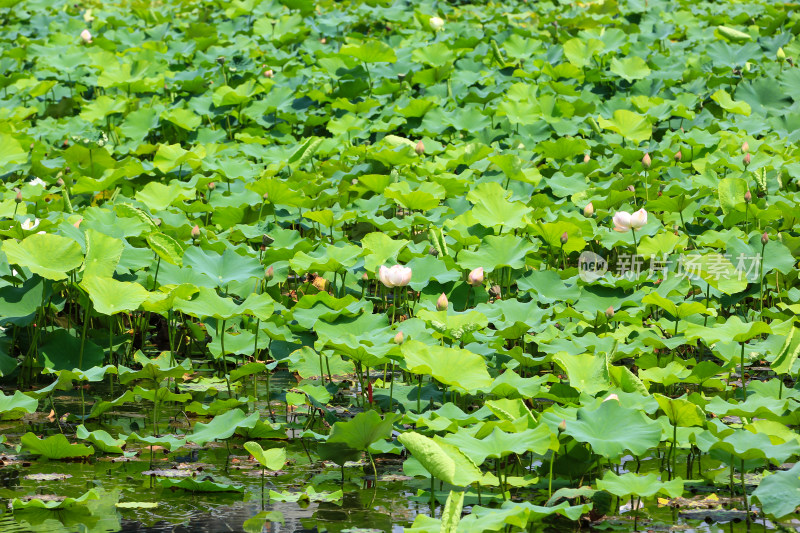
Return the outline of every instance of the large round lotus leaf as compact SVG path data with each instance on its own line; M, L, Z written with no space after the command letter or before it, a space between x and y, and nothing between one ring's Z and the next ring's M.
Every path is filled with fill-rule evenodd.
M204 444L213 440L223 440L229 438L235 431L239 427L248 427L252 428L259 420L260 415L257 410L249 416L239 409L233 409L225 413L217 416L208 423L196 423L193 433L186 435L186 440L201 446Z
M121 312L128 312L136 310L150 295L149 291L136 282L122 282L110 277L86 276L81 283L81 287L87 291L96 311L106 315L111 315Z
M660 425L646 416L640 411L622 407L618 401L612 399L601 403L599 408L592 410L585 408L577 409L577 420L568 422L565 432L580 442L589 443L595 453L613 460L621 457L627 449L636 456L641 456L660 442L662 430Z
M62 500L43 500L38 498L34 498L26 501L18 498L14 498L11 503L11 508L20 510L27 509L38 509L55 510L66 509L80 505L87 505L90 500L99 500L100 496L95 489L92 489L76 498L68 497Z
M265 450L256 442L249 441L244 444L244 449L250 453L262 466L270 470L275 471L280 470L286 462L286 449L282 447L278 448L273 448Z
M701 408L692 402L684 398L672 398L659 394L653 394L661 409L667 416L671 424L682 427L701 426L705 425L706 418Z
M457 264L466 270L472 270L483 266L485 273L490 273L499 267L509 266L514 269L519 269L524 266L526 256L538 248L526 240L509 233L498 236L488 236L484 239L476 250L466 250L459 253Z
M781 518L794 513L796 509L800 504L800 463L796 463L791 469L774 473L765 477L753 493L754 497L760 502L765 513L777 518Z
M5 420L21 418L23 414L35 412L38 406L38 400L25 394L17 389L11 397L0 393L0 418Z
M2 248L6 255L9 263L27 268L45 278L53 280L67 279L67 272L75 269L80 266L83 260L83 255L79 244L71 239L57 235L37 233L29 236L20 242L10 239L3 241Z
M481 472L470 459L454 446L444 442L438 442L416 432L407 432L399 435L398 440L427 471L436 479L458 486L466 486L481 479Z
M472 392L491 386L492 380L486 368L486 361L482 356L464 349L427 345L419 341L411 340L402 344L402 352L408 370L413 373L430 375L442 383L457 387L468 392Z
M660 493L673 498L681 497L684 485L683 479L677 478L666 482L660 481L656 474L639 475L631 472L619 476L608 470L602 479L597 481L597 487L623 499L633 496L648 498Z
M359 414L349 421L335 423L327 440L328 443L342 443L354 450L365 451L374 443L390 437L393 424L399 415L389 414L383 418L374 411L370 410Z
M70 444L66 437L62 434L53 435L42 440L34 434L30 432L22 436L20 441L24 449L35 455L40 455L49 459L63 459L88 456L94 453L93 449L85 445L77 444Z

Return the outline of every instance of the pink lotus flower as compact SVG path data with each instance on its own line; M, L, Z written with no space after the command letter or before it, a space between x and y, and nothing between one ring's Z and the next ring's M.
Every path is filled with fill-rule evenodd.
M410 268L400 265L395 265L389 268L382 265L379 270L378 274L378 278L387 288L407 286L411 279L412 271Z
M647 222L647 213L643 208L631 214L626 212L617 212L612 219L615 225L614 229L619 232L624 232L634 230L638 230L645 226Z
M92 36L89 30L85 29L80 33L80 37L83 41L87 43L91 43L92 41Z

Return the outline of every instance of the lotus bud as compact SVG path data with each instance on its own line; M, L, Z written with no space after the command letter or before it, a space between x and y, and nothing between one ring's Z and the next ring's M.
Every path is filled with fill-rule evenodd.
M741 147L741 152L743 153L747 153L749 150L749 145L747 141L744 141Z
M592 217L594 213L594 210L593 203L591 202L585 206L583 212L584 216L588 218Z
M749 190L745 193L744 198L745 202L748 204L750 203L752 199L752 195L750 191Z
M66 168L65 166L64 172L67 174L71 172L71 169L68 165Z
M626 188L631 192L635 192L635 188L634 185L630 185Z
M749 165L751 161L751 157L750 153L746 153L744 156L743 161L744 165L747 166Z
M62 144L63 147L65 148L69 146L68 140L64 140Z
M682 152L679 150L675 153L674 158L676 162L680 162L682 159Z
M362 281L367 281L369 280L369 276L365 271L362 275Z
M619 402L619 399L618 395L611 393L613 394L609 394L603 401L604 402L612 400L615 400Z
M561 433L565 431L567 426L566 420L562 420L558 427L558 432Z
M415 151L417 155L421 156L424 154L425 150L424 144L422 140L419 140L417 144L415 146Z
M439 252L434 246L430 246L428 252L431 255L438 258Z
M777 240L782 243L783 240L782 235L779 231L776 235Z
M73 225L75 228L79 228L83 220L83 218L81 218L77 220Z
M482 285L484 280L484 271L483 267L479 267L469 272L467 280L468 284L474 287Z
M271 266L265 270L265 276L266 280L270 280L273 279L274 275L274 268L275 267Z
M64 178L59 177L57 181L57 185L60 187L64 187L65 183L63 179Z
M769 236L767 232L764 232L761 237L761 242L764 246L768 243L769 239Z
M444 25L444 20L438 16L434 16L429 19L429 24L431 28L434 32L441 30Z
M200 235L200 229L198 225L196 225L192 228L191 233L191 237L193 241L197 239Z
M642 163L645 168L650 168L651 164L652 163L651 158L648 153L645 153L642 159Z
M89 30L88 29L84 29L80 34L80 38L86 43L91 43L92 41L92 36Z
M213 182L209 182L207 186L209 190L213 191L214 190L216 186L215 182L211 181Z
M781 47L776 51L776 56L777 60L782 62L786 59L786 55L782 47Z
M351 181L351 185L356 186L354 185L358 185L359 182L358 179L354 178Z
M264 77L269 78L273 78L274 74L273 70L271 69L264 71Z
M22 202L23 200L22 193L20 189L16 188L15 191L16 191L15 202L18 204Z
M398 332L393 338L393 342L398 345L402 344L404 341L404 335L402 331L398 331Z
M327 43L327 39L324 37L319 40L319 41L321 44L325 44Z
M583 162L586 163L587 163L591 160L590 155L591 154L586 153L584 156Z
M436 303L436 307L438 311L443 311L447 310L449 303L448 299L444 293L442 293L439 298L438 298Z
M561 235L560 240L562 246L567 243L569 237L567 232L566 231Z
M614 308L613 306L609 306L606 310L605 313L606 317L610 319L611 318L614 316L615 312Z

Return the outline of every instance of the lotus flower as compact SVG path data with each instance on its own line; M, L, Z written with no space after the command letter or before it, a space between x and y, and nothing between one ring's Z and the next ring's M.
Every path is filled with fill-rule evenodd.
M443 292L438 299L437 298L436 307L438 311L443 311L447 309L449 304L449 302L445 294Z
M614 214L613 221L615 225L614 229L619 232L624 232L634 230L638 230L645 226L647 222L647 213L643 208L631 214L621 211Z
M404 341L404 335L402 331L398 331L398 333L394 336L393 341L396 344L402 344Z
M431 28L434 32L439 31L444 25L444 20L438 16L434 16L429 19L429 24Z
M29 218L21 223L21 228L26 231L31 231L35 229L40 224L40 219L36 218Z
M590 218L594 215L594 210L593 203L591 202L585 206L583 213L585 217Z
M89 30L85 29L80 33L80 37L83 41L87 43L91 43L92 41L92 36Z
M412 271L410 268L400 265L395 265L389 268L382 265L379 270L378 274L378 278L387 288L407 286L411 279Z
M425 151L425 147L423 142L421 139L415 146L415 151L417 155L423 155Z
M468 284L474 287L482 285L484 280L484 271L483 267L478 267L470 272L467 280Z

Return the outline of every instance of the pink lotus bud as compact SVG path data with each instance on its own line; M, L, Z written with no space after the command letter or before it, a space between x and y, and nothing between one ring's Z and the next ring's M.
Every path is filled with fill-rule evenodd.
M194 241L195 240L200 236L200 229L198 225L196 225L192 228L191 233L191 237Z
M264 77L269 78L273 78L274 74L273 70L271 69L264 71Z
M745 202L749 204L750 203L752 199L752 195L750 191L749 190L745 193L744 198Z
M682 160L682 154L680 150L678 150L674 156L675 161L679 162L680 161Z
M367 281L369 280L369 276L365 271L362 275L362 279L363 281Z
M324 37L319 40L319 41L321 44L325 44L327 43L327 39Z
M584 216L588 218L592 217L594 213L594 209L593 204L591 201L590 203L586 205L583 211Z
M439 298L438 298L436 303L436 307L438 311L443 311L447 310L449 303L448 299L444 293L442 293Z
M92 41L92 36L89 30L88 29L84 29L80 34L80 38L86 43L91 43Z
M558 432L560 433L565 431L567 427L567 425L566 420L562 420L558 427Z
M586 163L588 163L591 159L589 154L587 152L584 156L583 162Z
M422 140L421 140L416 144L415 149L416 154L420 156L424 154L425 150L424 144Z
M751 156L749 152L745 154L743 160L744 165L747 166L750 164L751 160Z
M398 331L398 332L393 338L392 342L399 345L403 343L404 341L404 335L402 331Z
M562 246L567 243L569 237L567 232L565 232L561 235L560 240Z
M474 287L482 285L484 280L484 271L483 267L479 267L474 269L468 274L468 278L467 280L468 284Z
M764 246L768 243L769 239L769 236L767 232L764 232L761 237L761 241Z
M216 186L215 182L211 181L213 182L209 182L207 186L209 190L213 191L214 190Z
M79 228L83 220L83 218L81 218L77 220L73 225L75 228Z
M741 151L742 153L746 153L749 152L749 145L747 141L744 141L741 147Z
M609 318L613 317L615 313L614 307L612 306L610 306L606 309L605 314L607 318Z
M635 187L634 185L630 185L626 188L631 192L634 192L635 194Z
M15 202L18 204L22 202L23 201L23 197L20 189L16 188L15 190L16 190Z
M650 168L651 164L651 159L648 153L645 153L642 159L642 163L645 168Z
M265 274L265 278L268 280L269 280L273 279L274 275L274 268L275 267L271 266L266 270Z

